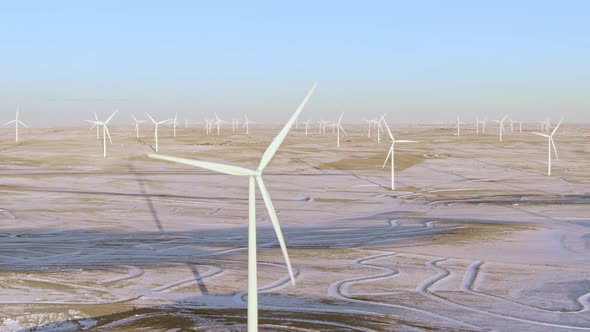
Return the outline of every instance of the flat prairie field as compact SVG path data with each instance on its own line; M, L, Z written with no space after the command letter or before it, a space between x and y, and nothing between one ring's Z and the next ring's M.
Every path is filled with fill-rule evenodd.
M396 139L420 141L395 145L395 190L391 190L390 162L382 168L391 143L382 136L379 145L374 131L369 139L365 125L344 125L348 135L341 138L339 150L330 128L324 136L314 126L306 137L302 128L292 130L263 174L283 231L298 284L292 287L278 242L263 201L257 191L258 274L260 331L559 331L590 330L590 126L566 124L554 135L559 158L552 157L552 176L547 176L547 139L530 133L541 128L525 124L523 133L507 131L501 143L493 127L481 136L466 127L458 138L453 127L397 125L392 129ZM112 144L107 142L107 158L103 158L103 142L93 129L78 127L21 130L18 144L9 128L0 135L0 331L75 331L79 330L146 331L239 331L246 330L248 213L248 179L146 157L153 152L153 127L142 127L137 141L132 127L112 126ZM180 128L173 138L171 126L160 128L159 153L255 169L280 126L260 125L250 127L250 135L223 127L220 134L206 135L202 128Z

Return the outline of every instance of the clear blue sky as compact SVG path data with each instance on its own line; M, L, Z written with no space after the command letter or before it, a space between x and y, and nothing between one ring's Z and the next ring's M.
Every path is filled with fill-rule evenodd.
M182 118L198 120L214 112L226 117L237 116L247 111L253 120L285 120L314 81L319 81L318 92L301 118L336 118L342 110L349 122L386 111L391 121L452 120L457 113L468 120L479 114L492 118L509 112L517 119L536 121L548 116L556 119L563 115L570 121L590 120L590 1L251 1L5 1L0 6L0 120L7 121L12 117L16 104L20 105L23 119L34 125L79 124L94 111L105 114L118 107L121 113L116 122L123 123L131 119L126 113L142 114L146 110L167 118L177 110Z

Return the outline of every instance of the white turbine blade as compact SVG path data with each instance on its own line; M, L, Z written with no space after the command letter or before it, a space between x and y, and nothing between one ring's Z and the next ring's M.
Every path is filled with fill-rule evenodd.
M384 123L387 130L388 134L390 137L392 141L396 141L395 140L389 127L387 123L383 117L382 122Z
M111 139L110 133L107 126L106 125L105 123L104 125L105 131L108 137L111 144L112 144L112 140Z
M287 135L290 129L298 117L309 99L314 92L317 86L317 83L314 84L305 97L295 112L279 133L271 143L263 155L261 161L257 170L261 171L265 168L272 158L276 152Z
M340 130L342 130L345 136L348 136L346 132L342 126L338 124L338 125L340 128Z
M388 154L382 166L382 168L384 168L392 153L393 147L393 143L388 152Z
M11 121L10 121L4 124L4 126L11 124L16 122L18 120L13 120Z
M148 154L148 157L188 165L202 168L226 174L240 176L249 176L256 175L255 171L240 167L235 166L209 162L195 160L183 158L179 158L175 157L157 154Z
M145 113L148 117L154 124L158 124L158 122L153 119L148 113Z
M97 122L99 121L98 117L96 113L97 112L93 112L94 115Z
M396 140L396 143L417 143L420 141L406 140Z
M18 119L18 123L19 123L23 126L27 128L29 128L26 124L19 120Z
M136 119L132 113L131 115L132 117L136 123L139 122L141 122L137 120L137 117Z
M113 118L118 111L114 111L116 112L113 112L111 116L104 122L106 124Z
M91 129L97 126L98 124L98 122L90 120L85 120L85 121L93 124L90 129Z
M549 139L552 145L555 156L557 160L559 160L556 147L554 141L552 137L549 138Z
M267 190L261 177L257 175L256 179L261 193L272 223L284 257L291 280L293 287L296 283L291 265L287 250L283 236L278 219L269 194Z
M561 124L563 120L561 120L556 126L553 130L551 134L552 137L554 135Z
M548 138L551 138L551 136L546 134L536 132L532 132L532 134L534 134Z
M338 124L340 124L343 117L343 113L342 113L339 119Z
M509 116L508 115L507 113L502 119L501 121L503 122L505 120L507 120L505 119Z

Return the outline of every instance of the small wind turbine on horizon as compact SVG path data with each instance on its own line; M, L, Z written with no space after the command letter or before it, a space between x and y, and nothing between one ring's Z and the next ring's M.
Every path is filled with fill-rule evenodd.
M504 126L504 121L507 119L508 115L506 115L500 120L493 120L497 123L499 123L499 141L502 142L503 140L503 134L505 129Z
M227 122L222 120L217 116L219 115L215 114L216 119L215 123L217 131L217 136L221 135L220 134L220 132L221 124Z
M134 119L135 123L136 139L139 140L139 124L145 122L145 120L138 120L132 113L131 115L133 119Z
M554 136L563 120L561 120L555 127L550 135L545 134L543 133L533 132L533 135L534 134L548 138L548 170L547 175L551 177L551 149L553 148L554 153L557 161L558 159L559 161L557 151L553 138L553 136Z
M302 122L305 126L305 135L307 138L308 134L308 130L309 126L311 120L307 120L306 122Z
M407 140L396 140L392 134L389 127L386 122L384 118L383 120L383 124L384 123L392 143L385 161L384 162L382 166L383 169L388 161L391 157L391 190L395 190L395 171L394 167L395 153L395 144L398 143L417 143L417 141Z
M202 168L226 174L238 176L247 176L249 179L249 211L248 234L248 332L254 332L258 330L258 294L257 271L256 226L256 186L257 184L267 209L281 249L284 257L289 275L293 286L296 284L294 275L278 219L269 194L262 179L262 173L275 154L307 102L316 88L315 83L295 112L266 150L263 155L257 169L253 170L230 165L167 156L156 154L147 155L152 158L174 162Z
M181 127L179 123L177 121L177 113L175 113L175 115L173 119L172 120L168 120L168 123L172 124L173 128L173 136L176 137L176 130L177 126L179 128Z
M19 119L19 108L17 107L15 120L10 121L4 124L4 126L6 126L13 123L15 124L15 141L18 142L19 140L19 135L18 137L19 129L19 124L25 127L25 128L29 128L27 125L20 120Z
M106 121L101 121L97 120L95 124L97 127L102 126L103 130L103 157L106 158L107 154L106 141L107 135L111 144L112 144L112 140L108 128L108 124L118 111L114 111L111 115ZM97 115L96 118L98 119Z
M154 135L155 143L155 150L157 153L159 149L158 140L158 129L159 125L161 125L169 123L173 120L171 119L169 119L161 121L158 122L147 113L145 113L152 122L154 123L155 127Z
M95 119L96 120L86 120L84 121L94 124L89 128L91 129L96 127L96 139L99 140L100 138L99 130L100 130L99 120L97 115L96 112L93 112Z
M346 137L348 135L342 126L341 123L343 117L343 113L342 113L337 123L333 123L331 126L333 127L333 131L335 126L337 139L337 148L339 148L340 144L340 133L341 129L343 133Z
M460 137L460 128L461 124L463 124L465 123L461 121L458 115L457 116L457 122L456 126L457 130L457 137Z
M249 124L253 124L255 123L254 121L250 121L247 116L247 114L245 114L245 121L243 125L241 126L246 128L246 134L249 135Z

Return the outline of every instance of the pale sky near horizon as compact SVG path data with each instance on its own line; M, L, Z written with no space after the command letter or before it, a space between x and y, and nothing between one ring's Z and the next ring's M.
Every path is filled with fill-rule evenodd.
M0 123L13 119L16 106L20 106L22 120L31 126L80 125L96 111L104 117L114 109L121 111L113 123L132 122L129 112L141 117L145 110L160 118L169 118L177 111L181 120L201 121L215 112L227 119L245 114L257 122L286 120L314 82L320 85L301 119L335 119L345 111L344 122L354 122L386 112L390 122L451 121L459 114L464 121L473 121L476 114L493 119L509 112L517 120L533 122L549 117L555 120L563 116L568 122L590 122L590 19L590 1L278 1L11 1L0 4Z

